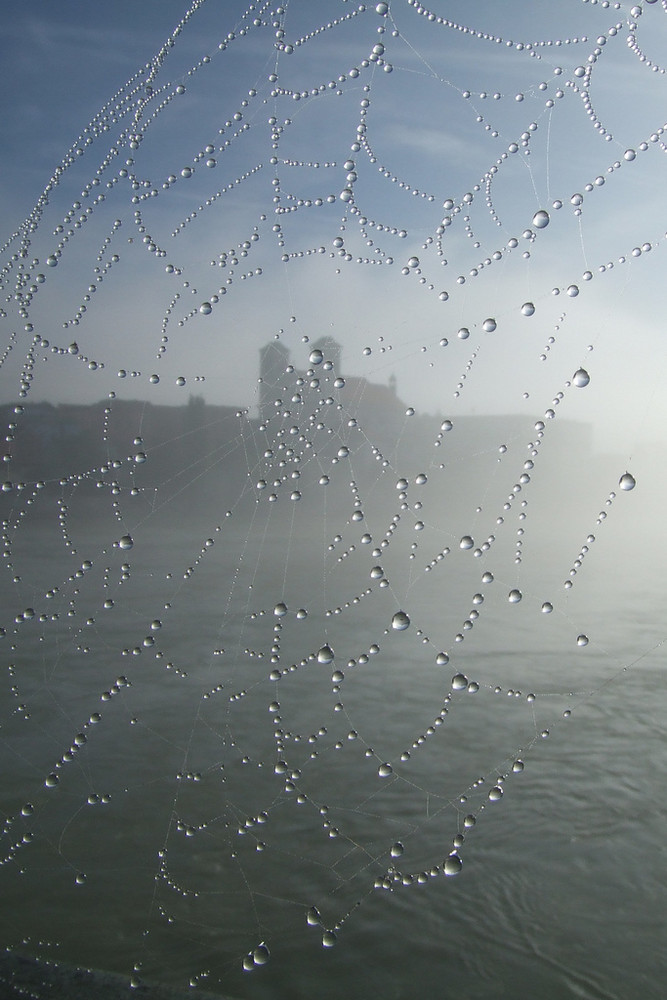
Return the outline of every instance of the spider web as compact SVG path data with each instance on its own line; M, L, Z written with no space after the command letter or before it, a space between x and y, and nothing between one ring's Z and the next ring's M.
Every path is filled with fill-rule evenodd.
M536 981L583 997L614 996L617 977L629 974L620 956L590 967L573 947L566 961L528 886L531 879L580 877L611 836L607 871L614 871L631 816L643 816L651 853L652 772L660 758L657 670L664 638L660 605L664 339L658 324L664 239L664 4L569 3L536 14L516 4L329 3L326 12L304 2L217 5L194 2L156 54L104 103L64 154L28 215L2 245L2 416L5 433L3 624L3 943L21 953L123 972L134 986L153 981L259 997L304 990L317 977L319 995L367 995L372 982L396 997L439 982L443 966L427 945L446 927L449 985L485 997L495 979L492 922L520 929L518 969L534 961ZM654 926L633 952L630 995L657 995L659 943ZM638 752L655 762L635 790L631 764ZM516 997L526 988L511 962L503 980ZM477 957L463 956L471 932L487 942ZM559 919L578 923L562 896ZM665 872L652 885L658 913Z

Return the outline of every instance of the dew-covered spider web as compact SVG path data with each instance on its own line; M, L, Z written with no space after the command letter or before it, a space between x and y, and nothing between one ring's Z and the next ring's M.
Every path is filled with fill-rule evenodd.
M1 259L0 386L4 468L1 506L4 558L0 595L2 801L1 944L13 954L117 972L140 991L147 982L241 997L412 996L658 998L665 972L664 744L665 372L667 2L386 2L194 2L185 12L168 4L73 8L29 4L7 17L48 110L50 68L58 57L85 112L69 133L48 124L14 80L17 110L35 148L8 146Z

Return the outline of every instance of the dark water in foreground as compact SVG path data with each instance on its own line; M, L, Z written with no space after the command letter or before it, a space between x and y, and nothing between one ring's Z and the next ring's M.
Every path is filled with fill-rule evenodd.
M8 824L1 880L1 943L29 954L123 972L189 989L188 984L238 997L406 997L656 999L664 994L667 881L665 848L666 696L661 638L659 565L644 564L642 591L611 570L620 553L601 554L595 576L577 583L577 601L540 620L540 634L529 616L549 593L545 564L524 577L521 617L508 624L505 607L485 593L486 631L457 650L457 668L481 682L478 694L454 693L444 722L401 764L399 752L434 721L451 686L452 664L435 673L414 635L418 617L433 634L442 613L442 597L468 570L409 594L413 621L406 634L383 630L368 597L328 621L337 664L356 651L357 662L332 696L330 669L306 658L321 645L321 617L311 613L301 624L293 613L313 577L306 546L291 532L289 614L277 619L272 608L286 581L284 536L259 538L250 524L207 545L191 532L154 535L130 553L102 551L92 528L66 564L48 528L36 524L23 557L22 594L37 593L37 579L59 581L59 593L47 600L33 596L36 612L3 655L18 695L5 688L2 735L2 800ZM478 818L459 850L464 869L452 879L437 871L469 812ZM275 684L267 681L272 642L280 644L280 664L307 662ZM518 755L525 760L524 772L508 775L502 802L489 802L487 791ZM273 767L281 757L300 770L301 805ZM425 873L410 885L373 888L392 863L402 872ZM343 580L331 574L328 597L358 594L356 570ZM271 960L244 973L242 957L265 941ZM73 759L61 766L54 789L43 782L74 739ZM63 567L79 565L89 552L94 566L68 583ZM568 639L588 625L592 640L583 652ZM336 947L322 947L322 931L338 924ZM104 580L113 585L115 608L103 610ZM378 761L394 764L394 776L378 782ZM382 650L363 663L358 656L376 638ZM39 612L57 607L60 619L39 624ZM308 926L305 913L316 905L322 926ZM388 848L400 839L406 853L393 862ZM132 562L129 580L117 585L122 561ZM17 584L3 600L20 608Z

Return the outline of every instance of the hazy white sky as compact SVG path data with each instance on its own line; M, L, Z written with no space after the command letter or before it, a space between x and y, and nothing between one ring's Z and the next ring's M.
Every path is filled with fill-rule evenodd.
M660 299L664 250L664 75L657 63L664 48L667 20L661 4L640 5L568 2L537 6L433 2L429 11L402 0L383 5L350 3L255 5L202 3L185 24L147 90L138 70L149 65L186 11L181 2L51 3L29 0L7 13L0 62L5 99L0 210L6 238L20 227L69 149L79 147L29 238L26 287L45 274L21 316L14 294L16 261L5 282L6 314L0 326L1 351L12 345L0 377L0 399L17 399L26 353L35 334L49 342L35 351L29 399L91 401L117 395L175 404L195 391L211 402L255 406L259 347L278 334L300 367L307 366L307 339L330 333L343 344L343 372L385 382L393 372L404 403L428 412L533 412L538 419L561 391L567 417L594 420L610 439L654 432L667 415L661 376L664 354ZM92 120L109 102L118 106L88 147L84 142ZM574 371L583 366L591 373L587 389L567 389ZM550 213L545 229L532 224L538 210ZM3 250L3 265L19 247L16 240ZM130 149L132 132L143 133L138 148ZM536 308L529 318L520 309L529 300ZM482 327L488 317L497 320L493 333ZM60 248L57 268L45 263Z

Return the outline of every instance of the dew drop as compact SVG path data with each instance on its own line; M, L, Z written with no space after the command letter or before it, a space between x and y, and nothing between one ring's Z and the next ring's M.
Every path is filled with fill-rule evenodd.
M582 647L588 645L590 639L585 634L581 634L577 636L577 645Z
M59 782L59 777L54 773L50 773L45 780L45 786L48 788L52 788L57 786Z
M314 365L320 365L323 361L323 354L321 350L315 349L310 353L309 358L309 362Z
M444 652L439 652L436 657L436 665L445 665L449 663L449 657L448 653Z
M447 876L454 876L460 873L463 863L460 857L455 852L446 858L443 865L444 874Z
M378 769L378 777L385 778L391 776L393 773L393 769L390 764L385 762L380 765Z
M468 328L463 327L458 330L457 335L459 339L465 340L470 336L470 332Z
M394 630L401 631L407 629L410 625L410 617L403 611L397 611L392 618L392 627Z
M270 955L269 950L265 944L260 944L253 952L252 958L255 965L259 966L264 965L269 961Z
M120 548L124 550L128 550L132 548L134 543L131 535L127 534L121 537L118 544Z
M508 601L511 603L519 603L522 599L522 592L518 589L512 589L508 595Z
M482 325L485 332L490 333L495 331L497 327L496 320L493 318L488 318L484 320Z
M573 381L575 386L580 387L584 387L588 385L590 381L590 377L588 372L585 369L581 368L574 372Z
M503 795L503 790L501 786L497 785L489 790L488 799L491 801L496 801L500 800Z
M573 297L577 297L579 294L579 289L577 285L572 284L567 287L566 292L568 296Z
M317 654L317 659L320 664L330 664L334 658L334 653L331 647L327 644L324 644L319 650Z
M328 948L334 947L337 941L336 934L332 931L324 931L322 938L322 943L323 947Z
M542 605L541 609L543 613L548 614L552 612L553 610L553 605L549 602L544 602Z
M621 477L619 481L619 486L621 490L628 491L634 489L636 485L636 480L629 472L625 472Z
M466 535L461 538L459 545L461 549L466 550L471 549L474 545L474 539L470 536Z
M539 210L534 216L532 222L533 226L538 229L542 229L546 228L549 224L550 220L549 214L544 210Z
M282 617L286 615L288 610L287 606L284 602L280 602L275 605L274 610L274 615L278 617Z
M453 690L463 690L467 688L468 684L468 679L463 673L458 673L452 677L452 682L451 682Z
M401 856L404 851L404 846L401 842L397 842L392 845L391 850L391 856L395 858Z
M417 256L413 256L407 261L409 267L413 269L418 268L420 264L420 260Z
M526 302L522 305L521 310L522 314L527 317L534 315L535 311L535 305L531 302Z
M209 315L212 311L212 306L210 302L206 301L201 304L199 308L200 314L205 315Z

